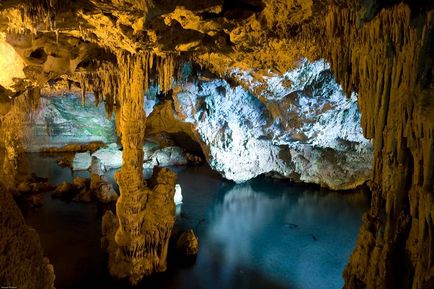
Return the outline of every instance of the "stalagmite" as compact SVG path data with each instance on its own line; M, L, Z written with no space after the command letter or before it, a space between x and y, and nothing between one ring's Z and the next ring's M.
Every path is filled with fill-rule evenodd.
M115 220L113 215L107 214L104 218L103 225L104 243L108 244L109 260L109 268L112 275L121 278L129 278L130 283L136 284L145 276L155 272L160 272L166 270L166 263L168 243L175 220L175 206L173 201L175 190L176 175L166 169L155 169L153 179L149 182L149 186L145 185L142 171L145 124L144 99L146 55L119 55L118 60L120 66L119 89L119 98L121 103L120 120L120 128L123 150L123 166L116 176L120 191L120 195L116 207L117 216Z

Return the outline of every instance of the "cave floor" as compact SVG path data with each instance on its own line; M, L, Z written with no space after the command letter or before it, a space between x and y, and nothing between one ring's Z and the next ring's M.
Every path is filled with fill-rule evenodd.
M198 235L200 248L195 264L182 264L176 260L170 259L168 272L156 274L143 280L136 288L205 288L209 289L240 288L278 288L317 289L340 288L344 284L341 275L354 246L361 221L361 216L368 208L368 198L362 193L337 193L304 186L296 186L285 181L261 177L240 185L224 180L207 166L171 168L178 173L178 182L182 188L184 203L177 207L176 229L193 228ZM50 198L50 192L45 192L43 206L37 209L21 206L26 222L39 233L44 250L54 267L56 277L55 284L57 289L82 288L129 288L126 282L113 280L108 273L106 256L100 245L102 216L106 210L115 206L92 203L86 204L62 201ZM35 154L29 154L29 170L41 177L48 177L51 183L58 184L78 176L89 177L87 172L72 173L70 169L58 167L54 157L45 157ZM114 170L107 174L112 182Z

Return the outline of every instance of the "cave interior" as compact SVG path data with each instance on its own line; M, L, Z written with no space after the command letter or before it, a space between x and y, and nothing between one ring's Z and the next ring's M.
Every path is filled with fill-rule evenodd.
M262 288L434 289L434 2L421 0L202 0L0 0L0 287L7 288Z

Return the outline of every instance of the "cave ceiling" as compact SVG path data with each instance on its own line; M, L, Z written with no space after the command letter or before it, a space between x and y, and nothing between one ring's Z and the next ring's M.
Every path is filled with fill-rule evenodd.
M218 75L226 75L231 69L254 70L261 75L268 72L283 73L296 64L300 57L319 58L321 51L321 15L326 14L327 1L297 0L244 0L230 1L216 0L198 1L194 0L180 1L165 0L153 1L112 0L108 1L84 0L69 1L49 0L15 1L7 0L0 3L0 32L7 43L13 46L25 63L25 76L35 84L40 85L61 75L71 75L80 71L94 69L104 61L116 63L116 55L127 52L132 54L147 51L163 57L169 55L180 60L190 60L204 67Z
M326 16L332 6L354 6L359 12L359 22L367 21L380 11L386 4L380 1L284 0L176 0L143 1L123 0L33 0L29 1L3 0L0 4L0 37L14 48L25 63L24 71L27 82L17 81L14 90L22 91L30 85L39 86L62 75L67 75L73 78L76 72L96 70L104 62L116 63L117 56L122 53L138 53L146 51L162 57L171 56L178 60L187 60L192 61L219 76L225 76L235 69L254 71L253 76L260 80L264 74L273 73L281 74L296 65L301 56L313 60L327 56L324 47L331 44L325 36ZM412 1L418 10L425 5ZM393 1L387 1L387 5L391 5ZM17 75L17 79L22 79L22 75Z

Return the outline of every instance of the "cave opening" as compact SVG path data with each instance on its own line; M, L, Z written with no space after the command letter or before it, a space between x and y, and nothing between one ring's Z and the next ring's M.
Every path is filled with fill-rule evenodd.
M278 0L206 1L87 1L5 0L0 3L0 282L1 288L264 288L431 289L433 276L433 157L434 153L433 84L433 6L422 1L282 1Z

